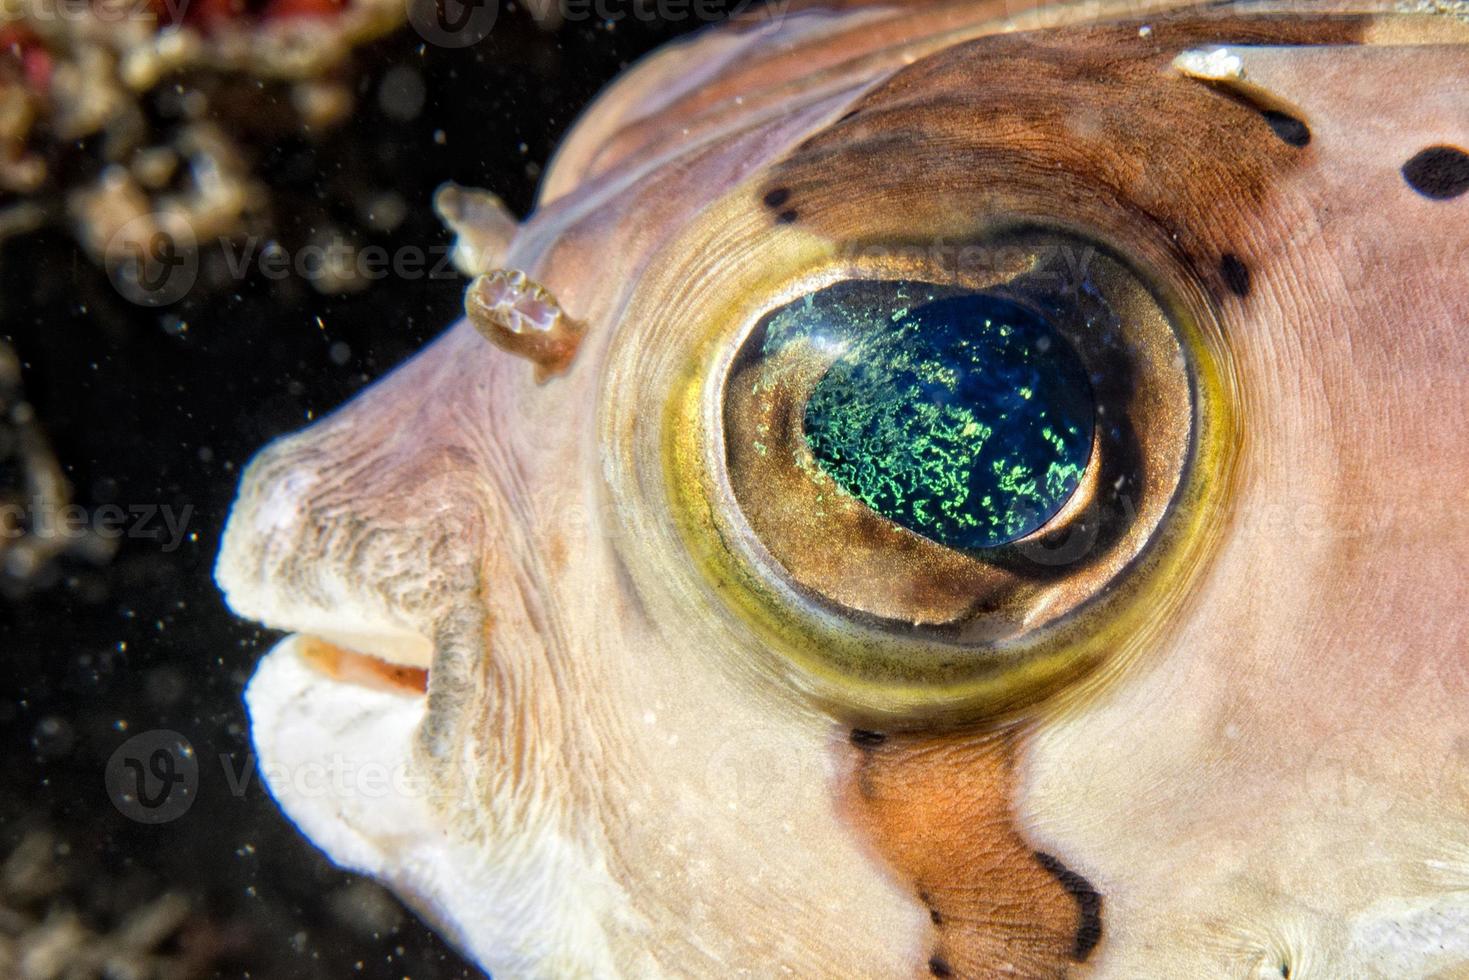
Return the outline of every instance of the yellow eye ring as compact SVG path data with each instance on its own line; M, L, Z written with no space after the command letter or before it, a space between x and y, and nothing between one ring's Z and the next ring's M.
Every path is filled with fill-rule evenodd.
M920 254L872 245L838 250L794 237L784 259L739 282L722 282L700 294L698 341L669 356L681 358L657 430L661 488L643 479L644 490L660 491L669 523L698 582L679 582L678 601L711 600L725 616L712 609L711 635L744 662L733 666L769 675L846 719L894 727L1000 718L1063 690L1072 698L1096 687L1135 655L1170 617L1208 552L1220 499L1228 482L1235 438L1233 374L1217 320L1201 289L1179 271L1144 279L1115 252L1064 228L1017 223L976 233L972 242L993 251L1085 246L1097 253L1098 278L1121 313L1155 328L1136 354L1149 370L1182 379L1183 401L1139 388L1160 426L1171 417L1176 438L1170 486L1142 495L1133 527L1106 561L1092 562L1087 579L1016 591L1014 574L1001 584L1014 594L995 602L1007 615L1003 631L973 617L906 616L864 604L839 588L842 563L825 563L836 572L819 582L800 561L810 542L780 540L768 526L754 527L730 473L725 392L740 347L770 311L839 281L899 276L931 282L941 277L966 288L1013 280L1015 269L942 270ZM1065 544L1048 526L1018 544L1039 549ZM1073 520L1100 491L1094 483L1064 508ZM1160 324L1173 346L1158 343ZM845 542L835 539L832 551L842 555Z

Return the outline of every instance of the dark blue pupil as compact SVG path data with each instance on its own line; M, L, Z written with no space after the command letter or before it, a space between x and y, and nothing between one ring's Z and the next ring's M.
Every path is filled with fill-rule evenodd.
M1071 345L1041 316L1002 297L981 293L941 299L894 312L880 327L848 338L843 352L814 386L804 411L804 433L816 462L841 488L883 516L929 539L954 548L990 548L1019 539L1041 527L1060 509L1079 484L1091 455L1095 409L1087 373Z

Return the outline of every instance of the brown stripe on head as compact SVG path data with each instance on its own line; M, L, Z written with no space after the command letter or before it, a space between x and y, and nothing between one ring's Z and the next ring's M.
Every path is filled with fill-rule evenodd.
M937 977L986 977L1001 974L1031 978L1064 977L1071 964L1086 961L1102 936L1102 898L1086 879L1049 854L1034 850L1015 824L1011 801L1015 786L1014 735L1003 733L928 736L881 734L858 729L851 734L851 774L843 789L842 809L892 870L909 883L929 910L935 933L926 971Z
M1074 224L1184 270L1208 289L1217 304L1243 302L1253 295L1251 247L1279 181L1312 161L1310 121L1292 109L1229 86L1202 82L1171 67L1180 51L1212 45L1338 45L1359 43L1376 25L1371 18L1341 15L1314 19L1190 12L1132 24L1075 27L1038 36L990 36L954 46L917 62L869 92L842 117L803 143L767 176L760 198L774 224L791 224L839 243L857 234L881 238L883 224L894 239L911 238L913 228L932 228L935 238L961 238L994 216ZM840 791L842 812L877 855L929 910L934 928L929 958L917 972L942 977L1065 977L1104 942L1104 898L1084 876L1028 839L1016 813L1017 762L1027 727L999 732L852 732L843 751L850 768Z
M952 46L916 62L861 98L843 118L811 137L772 170L766 189L782 191L778 218L839 242L856 230L880 235L885 213L890 234L910 238L914 227L931 227L935 237L960 237L992 217L1028 217L1074 224L1183 262L1221 296L1241 293L1237 262L1247 253L1254 215L1264 206L1280 176L1308 161L1309 125L1280 106L1254 104L1222 86L1206 85L1169 67L1180 51L1208 45L1324 45L1360 43L1374 19L1341 14L1314 18L1187 11L1136 22L1079 26L1033 34L992 35Z

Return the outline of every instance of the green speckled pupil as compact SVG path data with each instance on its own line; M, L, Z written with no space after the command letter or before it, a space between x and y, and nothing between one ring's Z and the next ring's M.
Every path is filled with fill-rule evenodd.
M842 489L888 519L938 543L961 549L991 548L1022 538L1044 525L1077 489L1090 457L1096 408L1086 372L1073 347L1041 316L1002 297L979 293L948 297L893 312L879 327L847 338L843 352L814 386L804 410L804 434L816 462Z

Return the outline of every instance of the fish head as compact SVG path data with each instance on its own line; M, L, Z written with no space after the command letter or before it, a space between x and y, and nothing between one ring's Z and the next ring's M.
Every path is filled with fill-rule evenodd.
M524 223L462 191L445 200L473 281L465 319L333 415L264 449L244 475L215 574L235 612L292 634L265 656L245 695L265 781L291 820L337 863L380 878L494 975L1265 976L1431 975L1469 963L1469 743L1464 498L1469 243L1469 24L1447 4L1408 13L1370 5L1029 5L1018 3L847 4L738 21L661 51L615 83L565 140Z

